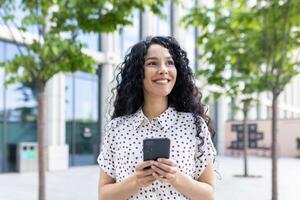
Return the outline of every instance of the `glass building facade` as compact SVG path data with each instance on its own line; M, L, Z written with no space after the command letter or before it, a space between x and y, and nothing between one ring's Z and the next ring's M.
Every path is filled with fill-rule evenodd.
M82 72L78 72L71 75L66 75L66 102L66 142L69 146L69 166L86 165L95 164L99 151L99 145L97 141L99 140L98 121L98 78L94 75Z
M36 90L33 83L23 84L15 84L5 87L4 84L6 77L5 69L0 67L0 147L0 172L7 171L16 171L16 152L17 144L21 142L33 142L37 141L37 111ZM19 53L17 46L14 44L3 41L0 41L0 62L2 62L13 57L15 55Z
M99 152L98 109L98 76L82 72L78 72L73 74L67 74L65 80L65 106L66 110L65 114L66 124L66 143L69 147L69 164L70 166L95 164ZM12 172L17 170L16 161L16 155L17 145L22 142L37 142L37 104L36 91L34 83L22 84L15 84L5 87L4 85L6 74L4 68L0 68L0 157L0 172ZM4 41L0 41L0 62L7 60L19 53L16 44L11 43Z

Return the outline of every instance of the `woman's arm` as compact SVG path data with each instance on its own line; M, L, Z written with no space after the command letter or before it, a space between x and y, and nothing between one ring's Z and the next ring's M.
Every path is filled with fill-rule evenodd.
M117 183L115 183L114 179L108 175L101 169L100 173L99 182L99 200L108 200L106 199L112 200L117 199L115 200L127 199L133 194L137 192L138 188L134 180L133 176L129 177L121 182Z
M157 167L152 167L155 172L153 175L156 178L161 181L170 183L176 190L183 194L190 199L195 200L213 200L214 198L215 179L213 171L213 164L211 160L208 165L197 181L193 179L187 175L179 171L176 167L174 161L167 159L162 159L162 162L156 162L153 164Z
M150 185L151 183L155 181L155 179L152 175L153 171L152 169L144 170L144 168L149 166L151 165L150 161L145 161L147 162L142 162L136 166L136 172L122 181L115 184L115 180L110 176L105 173L101 167L99 181L99 200L123 200L128 199L133 195L138 192L138 190L142 187L146 187Z
M183 173L180 173L180 174L177 180L173 185L177 190L193 200L212 200L214 199L215 179L213 171L213 165L211 160L206 168L199 178L198 180L195 180Z

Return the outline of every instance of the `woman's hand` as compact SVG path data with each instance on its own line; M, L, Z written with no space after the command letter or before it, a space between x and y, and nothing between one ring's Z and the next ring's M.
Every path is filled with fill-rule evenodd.
M151 163L153 161L143 161L145 162L140 162L136 167L135 169L136 171L133 175L134 178L137 186L138 188L145 187L146 187L153 183L156 179L153 175L154 172L152 168L151 170ZM149 169L144 169L148 167L150 167Z
M178 178L181 174L181 173L178 169L175 161L170 159L165 159L161 158L156 162L157 161L152 161L152 166L150 167L154 170L153 177L162 182L166 182L171 184L172 185L176 183L176 181L180 178Z

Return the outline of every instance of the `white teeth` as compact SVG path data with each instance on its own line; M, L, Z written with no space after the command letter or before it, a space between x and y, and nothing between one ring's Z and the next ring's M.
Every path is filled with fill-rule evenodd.
M168 80L158 80L154 82L158 83L163 84L169 83L168 82Z

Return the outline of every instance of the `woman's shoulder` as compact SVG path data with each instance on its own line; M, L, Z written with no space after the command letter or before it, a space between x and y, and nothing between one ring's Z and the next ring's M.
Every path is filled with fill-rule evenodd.
M117 128L121 128L128 125L129 122L130 124L135 117L137 113L133 113L133 114L126 115L117 117L112 119L107 123L107 127L110 129L112 128L116 129Z
M200 124L200 125L204 125L205 127L206 123L204 119L200 114L196 114L191 112L187 112L177 111L178 115L178 119L180 120L184 120L186 122L191 122L195 123L196 119Z
M178 116L182 118L193 119L196 117L200 119L202 121L204 121L203 117L201 117L201 115L190 112L177 111Z
M119 116L121 117L117 117L110 120L107 124L106 128L107 130L114 129L123 125L125 122L128 116Z

